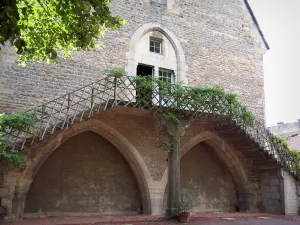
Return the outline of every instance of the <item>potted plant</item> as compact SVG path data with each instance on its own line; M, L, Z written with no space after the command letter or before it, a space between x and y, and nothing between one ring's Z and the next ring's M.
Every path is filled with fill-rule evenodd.
M182 223L188 223L190 219L191 211L195 204L197 199L197 189L193 181L191 180L190 180L187 185L187 186L181 189L180 194L180 204L179 221Z

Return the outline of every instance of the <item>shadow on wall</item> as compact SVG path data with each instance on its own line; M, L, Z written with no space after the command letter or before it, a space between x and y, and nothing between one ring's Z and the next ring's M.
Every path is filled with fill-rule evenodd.
M198 194L197 195L196 205L193 211L201 212L220 211L231 212L236 211L236 206L237 200L236 189L229 170L221 161L211 147L203 142L201 142L192 148L181 160L181 187L186 187L190 179L192 179L196 186Z
M200 142L191 149L181 159L181 188L186 188L190 180L192 180L194 185L197 190L197 199L193 211L196 212L235 212L239 210L236 187L233 180L230 172L226 165L220 160L213 148L203 142ZM164 197L164 207L167 203L167 188Z
M39 170L33 182L28 194L25 209L25 213L49 212L79 212L102 213L137 212L142 203L141 197L135 177L127 162L120 152L107 140L93 132L89 131L80 134L68 140L53 153L49 157Z

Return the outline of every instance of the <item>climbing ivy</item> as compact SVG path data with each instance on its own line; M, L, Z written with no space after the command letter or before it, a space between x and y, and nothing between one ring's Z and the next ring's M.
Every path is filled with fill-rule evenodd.
M161 79L150 76L137 76L133 77L128 77L132 83L135 83L137 92L136 98L137 104L143 107L150 106L153 99L154 98L164 103L160 106L164 109L161 110L164 121L170 121L179 126L183 126L182 121L184 120L188 120L190 116L193 116L193 113L199 109L203 111L207 110L207 114L213 113L214 114L219 114L222 116L234 117L243 121L244 125L251 125L254 123L255 119L254 115L249 111L247 107L242 105L235 94L225 92L224 88L218 87L184 87L181 83L173 84L163 81ZM160 147L168 152L171 151L171 143L163 143Z
M172 151L172 147L171 143L167 142L163 142L159 144L161 145L159 147L163 150L168 151L166 152L171 152Z
M112 77L120 78L126 75L126 71L124 69L118 68L116 68L109 71L109 76L114 76Z
M291 161L291 169L292 173L296 174L300 174L300 152L297 150L293 149L289 149L289 154Z
M163 114L164 119L168 121L171 121L176 124L180 126L182 126L181 119L182 121L182 116L181 114L177 115L174 113L171 112L167 112Z
M242 105L235 94L225 92L224 88L218 87L185 87L181 84L173 84L163 81L158 78L153 78L150 76L138 76L134 77L130 77L131 81L137 83L137 89L141 89L144 93L143 96L148 95L150 99L157 94L162 101L167 100L165 105L167 111L164 115L166 119L170 119L178 122L188 115L186 114L193 108L195 112L199 108L204 110L208 110L212 111L216 114L220 113L224 115L238 118L242 120L245 124L250 125L255 121L254 115L250 112L246 106ZM144 105L148 104L148 99L144 97L144 102L142 98L141 100Z
M282 160L287 160L290 162L291 166L291 172L296 176L298 176L300 173L300 153L299 151L294 149L290 149L287 140L273 135L271 138L273 143L276 147L277 153Z
M22 113L18 114L11 114L13 115L1 114L0 117L0 156L1 158L6 160L7 161L15 167L23 166L25 165L25 161L23 157L19 155L19 153L15 151L11 150L12 148L8 141L6 141L4 135L4 131L15 129L20 131L24 131L24 132L33 134L36 130L32 127L36 127L34 125L37 121L37 120L34 114L25 113Z

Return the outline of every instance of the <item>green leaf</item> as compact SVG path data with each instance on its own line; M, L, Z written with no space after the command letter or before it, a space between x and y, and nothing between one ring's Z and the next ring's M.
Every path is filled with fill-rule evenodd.
M58 52L62 52L64 57L70 57L74 51L88 50L98 46L98 40L108 28L115 30L126 24L118 15L112 16L108 5L110 0L87 0L83 1L79 0L62 1L52 0L12 0L8 1L0 1L0 16L1 20L0 33L0 41L3 45L7 41L16 46L16 51L20 57L20 63L25 66L28 61L35 62L39 62L46 61L55 63L58 58Z

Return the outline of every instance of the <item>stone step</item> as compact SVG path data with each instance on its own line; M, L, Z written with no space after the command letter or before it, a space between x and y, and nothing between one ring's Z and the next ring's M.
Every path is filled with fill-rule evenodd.
M243 152L243 155L250 158L254 158L260 156L258 157L262 157L266 159L275 160L270 156L265 154L265 153L258 151L260 152Z
M243 152L246 151L260 151L260 149L258 145L259 144L254 143L250 143L245 145L246 144L234 144L233 142L232 146L239 151Z
M218 131L231 130L235 130L239 128L235 125L237 124L229 124L227 125L222 126L218 127L215 127L215 130Z
M266 167L266 166L269 167L278 167L278 163L274 161L259 161L254 163L257 164L259 168Z

